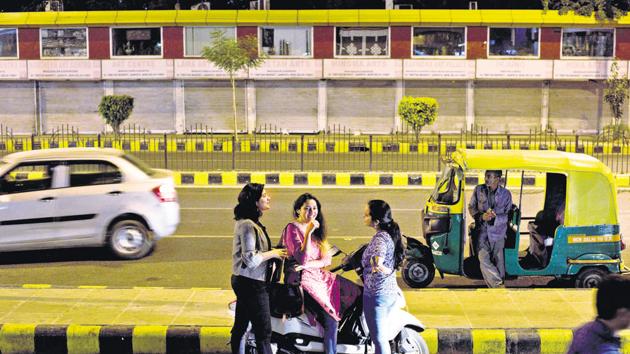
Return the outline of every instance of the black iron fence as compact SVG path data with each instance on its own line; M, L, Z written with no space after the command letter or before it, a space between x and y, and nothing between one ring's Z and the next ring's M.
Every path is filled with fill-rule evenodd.
M19 151L66 147L113 147L122 149L142 159L154 167L190 171L240 170L247 171L381 171L397 172L418 171L439 171L440 161L458 148L538 150L555 150L585 153L596 157L606 164L616 173L628 173L630 169L630 145L628 139L608 133L595 135L559 135L554 131L532 131L528 134L491 134L481 129L446 135L436 134L421 134L418 138L410 132L388 135L358 134L343 127L332 127L322 134L282 134L279 128L267 126L261 127L251 134L240 134L237 138L230 134L218 133L209 128L197 126L191 127L183 134L155 134L136 126L127 126L117 135L112 133L82 134L75 128L67 126L61 127L46 135L16 135L6 126L0 126L0 156Z

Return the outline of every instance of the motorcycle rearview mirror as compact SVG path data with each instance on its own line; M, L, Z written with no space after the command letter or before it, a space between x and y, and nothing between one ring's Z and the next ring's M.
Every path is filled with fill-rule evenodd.
M341 254L346 254L343 251L336 246L334 245L332 245L329 250L329 251L333 258Z

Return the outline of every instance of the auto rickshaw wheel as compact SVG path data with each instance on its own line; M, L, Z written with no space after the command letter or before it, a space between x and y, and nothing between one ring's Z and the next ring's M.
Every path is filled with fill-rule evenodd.
M578 274L575 279L575 288L597 288L608 272L600 268L594 267L588 267L582 269Z
M407 285L413 288L423 288L429 285L435 277L435 268L433 264L427 260L423 259L404 259L402 267L402 278Z

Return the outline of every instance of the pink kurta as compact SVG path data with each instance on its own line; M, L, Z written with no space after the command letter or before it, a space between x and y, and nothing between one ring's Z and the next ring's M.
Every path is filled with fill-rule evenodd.
M332 260L330 254L323 255L317 243L311 235L310 246L307 253L301 251L304 242L305 236L296 223L289 223L283 236L283 241L287 248L289 256L294 258L297 262L305 267L302 273L302 279L301 284L304 290L332 317L339 321L341 320L340 289L342 278L322 268L330 265Z

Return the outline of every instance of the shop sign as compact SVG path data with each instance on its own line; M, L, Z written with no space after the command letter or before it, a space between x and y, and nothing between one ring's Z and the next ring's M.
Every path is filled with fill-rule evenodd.
M403 73L404 79L426 79L447 80L460 79L465 80L470 79L474 79L475 75L475 60L456 60L458 59L448 60L412 59L410 60L404 60L403 67Z
M12 60L0 60L0 80L27 80L27 65L26 61Z
M250 69L249 74L249 79L260 79L264 80L283 79L313 79L317 80L322 78L322 61L317 59L269 59L264 61L260 67L256 68Z
M101 62L98 60L28 60L28 79L33 80L101 80Z
M402 60L394 59L324 59L324 78L331 79L402 79Z
M553 78L563 80L561 79L569 80L574 79L581 80L588 79L603 80L607 79L610 72L610 68L613 62L612 60L555 60L554 65ZM619 67L619 72L622 77L627 77L628 71L628 61L618 61Z
M105 80L164 80L173 79L173 59L139 59L135 60L131 59L119 60L102 60L102 78Z
M498 60L476 60L476 79L491 79L532 80L548 80L552 78L553 74L553 61L549 60L540 60L510 59Z
M174 70L175 79L228 79L230 75L206 60L202 59L175 59ZM239 71L236 75L236 79L244 79L248 77L246 71Z

